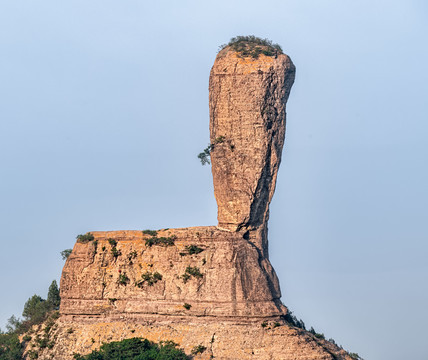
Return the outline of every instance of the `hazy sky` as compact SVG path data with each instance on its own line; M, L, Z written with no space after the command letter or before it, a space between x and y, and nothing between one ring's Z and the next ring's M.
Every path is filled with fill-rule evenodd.
M1 0L0 5L0 224L2 231L0 258L0 283L1 289L0 326L13 314L20 316L26 299L35 293L45 297L51 280L60 278L63 263L59 252L74 245L76 235L93 230L152 229L216 224L216 209L210 168L201 166L196 156L209 142L208 78L218 47L234 36L253 34L279 43L297 66L297 77L288 102L286 144L271 212L269 231L271 260L280 278L284 303L308 325L368 360L427 359L426 330L428 320L427 163L428 101L428 6L425 0L344 0L184 1L100 0L46 1Z

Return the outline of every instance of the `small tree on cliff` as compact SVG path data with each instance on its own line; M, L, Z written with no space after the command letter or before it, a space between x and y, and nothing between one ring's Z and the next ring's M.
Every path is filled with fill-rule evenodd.
M53 280L49 288L47 297L48 307L52 310L58 310L60 305L60 294L58 286L56 280Z
M27 300L24 306L24 309L22 314L26 321L31 324L41 323L45 319L49 306L46 300L35 294Z
M60 252L62 253L60 253L62 257L63 260L66 260L68 258L72 251L72 249L66 249L62 251Z
M23 353L23 345L21 344L17 334L5 334L0 331L0 360L16 360L23 359L22 355Z

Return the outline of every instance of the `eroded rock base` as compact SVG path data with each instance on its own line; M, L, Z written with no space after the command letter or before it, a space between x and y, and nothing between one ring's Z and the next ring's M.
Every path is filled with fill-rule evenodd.
M191 354L192 350L199 345L206 347L204 353L194 356L194 359L241 360L352 360L344 350L303 330L291 327L287 324L282 323L268 322L263 328L262 323L246 324L193 322L183 323L154 322L136 323L126 321L90 323L83 319L87 323L80 323L77 318L71 321L61 316L50 336L54 341L54 345L51 349L47 348L38 350L38 359L73 360L73 353L87 354L97 349L105 342L118 341L128 338L137 337L143 337L155 342L171 340L178 344L187 354ZM41 327L40 333L44 333Z

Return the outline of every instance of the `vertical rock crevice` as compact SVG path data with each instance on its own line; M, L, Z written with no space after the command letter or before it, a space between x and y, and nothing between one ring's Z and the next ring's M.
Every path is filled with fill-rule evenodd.
M225 47L218 55L211 70L209 86L210 98L210 140L214 147L211 153L212 170L215 195L218 207L218 227L232 231L251 231L250 241L258 247L263 256L267 256L267 225L269 205L273 195L285 136L286 104L295 74L295 67L287 55L266 56L262 54L256 59L249 57L242 57L230 47ZM217 146L218 139L222 140L221 146Z

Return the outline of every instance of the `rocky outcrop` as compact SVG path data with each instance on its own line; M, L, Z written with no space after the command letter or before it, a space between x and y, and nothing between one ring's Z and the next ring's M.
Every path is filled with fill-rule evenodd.
M32 350L37 352L39 360L73 360L73 353L87 354L99 348L103 343L137 337L143 337L155 342L170 340L178 344L189 355L195 347L200 345L207 349L203 353L192 357L195 360L303 360L353 360L344 350L331 343L300 329L293 328L285 324L278 325L274 322L267 322L265 328L259 323L249 324L223 323L222 321L205 323L204 319L195 318L191 321L185 321L179 322L146 320L142 322L138 321L125 320L104 322L103 321L91 322L87 320L73 321L61 317L51 331L48 337L56 342L52 349L47 348ZM38 331L40 337L44 337L46 332L42 329Z
M286 314L286 309L281 302L278 281L268 260L260 256L259 251L239 234L221 230L214 227L197 227L193 228L159 230L155 236L136 231L93 232L94 240L82 243L77 242L63 269L60 287L61 291L61 315L69 317L82 316L103 321L111 321L121 319L147 319L158 320L166 316L179 319L194 317L203 317L208 321L230 320L244 322L277 319ZM190 305L189 309L184 308L184 304Z
M235 231L250 231L247 235L263 252L267 252L267 237L264 230L267 224L269 204L273 195L284 142L286 113L286 104L295 75L295 68L288 55L280 54L273 56L259 55L257 59L250 57L242 57L231 48L227 47L218 54L211 71L209 86L211 157L215 197L218 205L218 217L219 227ZM260 230L258 234L252 233L256 230Z
M256 58L241 56L230 47L226 47L218 55L210 74L210 146L215 195L218 205L218 226L146 231L125 231L93 232L91 236L82 237L76 244L64 267L61 279L61 315L56 325L38 329L40 336L52 336L48 348L39 346L38 353L39 359L71 360L75 352L85 354L99 347L102 343L133 337L143 337L153 341L173 340L190 353L194 347L200 345L207 349L194 359L234 360L238 359L329 360L351 359L342 349L301 329L291 326L287 321L287 310L280 300L281 295L278 280L268 258L267 229L270 202L273 196L285 133L285 106L294 78L295 67L286 55L267 51ZM27 351L35 352L33 345L28 344Z

